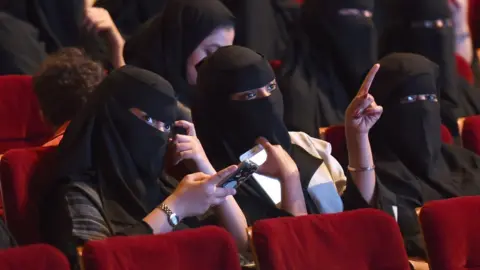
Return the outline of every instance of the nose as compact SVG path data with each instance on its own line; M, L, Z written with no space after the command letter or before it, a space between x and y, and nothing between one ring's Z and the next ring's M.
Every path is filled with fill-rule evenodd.
M257 93L257 98L261 98L268 97L272 94L266 89L264 88L261 88Z

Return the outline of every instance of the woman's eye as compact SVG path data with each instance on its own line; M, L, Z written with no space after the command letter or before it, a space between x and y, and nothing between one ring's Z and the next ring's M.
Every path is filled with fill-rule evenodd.
M269 84L267 88L269 92L271 92L277 89L277 85L276 83L273 83Z
M167 132L171 130L171 125L170 124L166 124L165 126L164 124L164 128L165 132Z
M149 124L152 125L154 124L154 119L147 115L143 116L144 121Z
M247 100L251 100L256 98L257 96L256 92L249 92L251 93L246 93L244 96L245 99Z

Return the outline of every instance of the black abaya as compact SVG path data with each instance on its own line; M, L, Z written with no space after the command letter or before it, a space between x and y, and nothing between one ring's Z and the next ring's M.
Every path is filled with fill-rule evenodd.
M406 241L407 250L410 256L425 257L422 240L415 209L428 201L468 195L480 195L480 157L460 147L447 145L441 142L440 129L441 125L440 110L440 105L437 98L439 92L437 82L439 69L437 65L420 55L400 53L390 55L380 60L381 67L374 80L370 92L375 98L377 103L383 106L384 112L381 118L371 131L370 135L376 168L376 172L384 186L396 195L399 210L399 225Z

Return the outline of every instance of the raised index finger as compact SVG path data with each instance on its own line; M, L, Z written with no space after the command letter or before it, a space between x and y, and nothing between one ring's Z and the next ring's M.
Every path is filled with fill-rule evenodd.
M371 68L363 82L357 95L358 96L360 96L368 94L372 83L376 75L376 74L380 68L380 64L377 63Z

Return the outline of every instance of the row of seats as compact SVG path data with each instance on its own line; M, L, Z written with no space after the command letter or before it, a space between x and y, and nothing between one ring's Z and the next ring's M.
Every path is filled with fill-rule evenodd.
M267 270L307 269L406 270L410 269L402 238L395 220L383 212L373 209L364 209L337 214L319 215L262 220L256 223L249 231L251 247L258 269ZM183 270L191 269L200 270L231 270L240 269L237 249L234 241L228 232L218 227L210 227L175 232L153 236L113 237L105 240L88 242L79 252L83 268L87 270L131 270L168 269ZM428 203L422 208L419 218L421 223L428 252L430 269L435 270L480 270L480 219L476 218L480 212L480 197L464 197ZM0 251L0 269L11 270L66 270L70 267L67 259L57 250L47 245L38 244Z

